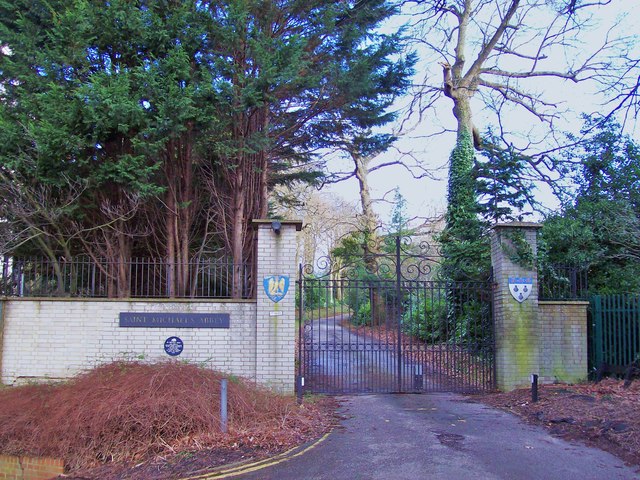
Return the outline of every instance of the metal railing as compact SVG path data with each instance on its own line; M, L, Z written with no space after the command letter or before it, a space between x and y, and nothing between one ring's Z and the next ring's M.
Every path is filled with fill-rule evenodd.
M590 364L592 369L602 368L606 364L605 370L620 374L633 362L640 360L640 294L616 294L614 295L596 295L591 298L591 310L592 322L590 332Z
M100 298L248 298L253 295L253 270L251 265L235 265L227 258L197 258L182 263L150 258L134 258L121 262L101 260L97 261L87 257L78 257L68 260L63 258L54 260L41 257L20 258L16 257L5 257L0 267L0 295L11 297L77 297Z
M586 300L588 297L588 268L584 266L567 265L559 264L546 264L539 267L538 272L539 296L539 300Z

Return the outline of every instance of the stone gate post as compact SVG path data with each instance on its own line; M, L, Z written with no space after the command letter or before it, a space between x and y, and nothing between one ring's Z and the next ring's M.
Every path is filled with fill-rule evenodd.
M301 231L302 221L252 220L258 234L257 247L257 275L256 280L257 300L256 347L256 378L257 382L282 393L293 394L295 382L295 297L297 273L296 262L296 232Z
M540 360L540 325L538 319L538 281L535 260L537 252L537 229L542 227L537 223L513 222L494 225L491 241L491 253L494 281L494 314L496 349L496 383L499 390L510 390L530 384L530 374L539 374ZM510 286L514 290L515 296L510 292Z

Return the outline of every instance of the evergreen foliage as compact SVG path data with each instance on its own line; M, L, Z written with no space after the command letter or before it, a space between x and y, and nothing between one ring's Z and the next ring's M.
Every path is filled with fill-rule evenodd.
M482 280L487 278L490 270L490 250L484 224L479 217L480 209L477 199L476 183L472 173L474 158L474 150L471 132L465 131L460 134L455 147L450 156L450 165L448 189L448 203L446 215L446 227L439 237L444 258L443 271L446 278L457 281Z
M587 117L584 130L594 132L590 139L584 143L581 150L572 152L570 160L579 161L574 172L574 180L578 186L575 200L567 205L560 213L549 216L544 222L541 239L541 254L545 262L552 264L586 265L589 269L589 289L591 293L632 293L640 291L640 147L630 138L621 134L619 126L611 121L601 126Z
M506 221L520 221L531 213L524 211L527 207L535 207L536 203L533 197L534 184L529 173L530 166L525 157L512 148L500 146L498 138L489 132L482 142L483 148L479 157L475 157L470 135L466 133L462 135L451 155L450 165L448 205L446 219L446 228L440 237L445 257L445 272L447 278L459 280L481 280L488 278L490 266L489 228L496 223Z
M276 185L317 181L323 172L317 170L317 151L348 139L362 151L385 149L393 138L371 132L394 118L390 102L407 88L414 57L402 55L404 44L402 33L386 35L375 30L397 10L394 4L385 0L362 2L289 1L157 2L115 0L107 3L91 0L76 2L20 0L0 3L0 43L12 52L0 54L0 168L3 192L10 199L1 205L7 233L2 251L46 253L51 257L85 255L118 261L134 255L160 257L180 264L195 256L227 250L238 265L251 260L255 239L250 220L267 215L269 194ZM188 283L189 271L172 271L178 291Z
M404 309L402 317L402 326L405 333L413 338L432 343L442 342L447 341L447 306L445 296L421 295L418 293L410 298L410 305Z
M521 221L531 212L524 212L527 206L533 207L537 204L533 198L534 187L526 158L509 145L505 149L499 145L499 139L490 132L483 140L483 149L474 164L473 175L476 180L476 191L479 213L483 219L491 224L506 221Z
M394 188L393 207L391 213L389 231L391 235L399 236L410 235L411 231L408 226L409 220L407 210L407 204L406 200L402 194L399 187Z

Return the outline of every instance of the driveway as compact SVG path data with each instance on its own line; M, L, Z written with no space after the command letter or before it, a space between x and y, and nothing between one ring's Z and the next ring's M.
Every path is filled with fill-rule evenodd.
M390 342L381 342L368 336L360 336L341 326L347 315L339 315L312 321L305 328L305 338L307 345L305 362L308 374L307 379L312 390L330 393L355 393L385 391L393 391L399 389L398 380L397 350L396 345Z
M398 345L395 337L374 337L362 330L358 333L342 326L349 315L337 315L314 320L305 325L303 362L308 391L321 393L336 394L395 392L446 391L445 385L458 382L459 391L481 388L483 371L477 371L475 377L461 378L449 377L446 370L456 371L456 359L461 360L459 353L448 351L449 346L439 345L437 351L438 360L433 365L426 355L426 350L414 352L419 354L420 359L416 362L410 358L405 344L401 365L398 365Z
M578 444L569 443L551 436L542 428L526 425L513 415L476 403L469 402L463 397L451 394L431 395L372 395L343 398L341 412L344 418L327 439L302 455L261 470L234 477L239 479L282 480L436 479L503 479L515 480L542 479L583 480L640 478L636 469L625 466L622 461L607 453Z

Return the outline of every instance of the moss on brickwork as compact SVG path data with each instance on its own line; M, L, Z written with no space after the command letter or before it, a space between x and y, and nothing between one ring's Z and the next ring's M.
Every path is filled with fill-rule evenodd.
M507 390L528 385L530 373L539 373L541 382L558 381L576 383L587 377L587 335L586 302L560 302L536 301L535 289L530 298L522 303L516 303L510 296L507 281L509 277L531 277L537 282L536 272L530 261L521 262L523 256L529 261L537 252L535 231L536 225L518 224L497 225L492 238L492 260L497 288L494 294L497 350L496 355L496 375L499 390ZM516 255L516 249L527 254Z
M562 344L562 348L552 348L552 354L551 373L555 381L562 382L570 382L569 377L571 377L565 366L564 361L564 353L565 339L563 338ZM566 336L566 332L563 332L564 336Z
M538 349L538 340L535 329L535 317L534 313L526 303L519 303L511 311L515 325L515 336L513 344L513 358L517 367L517 378L513 379L516 382L526 381L531 373L532 363L537 357Z
M21 480L25 479L34 480L47 480L63 474L63 460L43 457L20 457L4 455L0 455L0 479L15 480Z
M542 375L553 381L572 383L579 383L587 378L587 350L586 303L566 304L559 302L545 302L541 306L541 323L540 328L548 333L543 336L543 350L546 357L541 359Z

